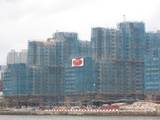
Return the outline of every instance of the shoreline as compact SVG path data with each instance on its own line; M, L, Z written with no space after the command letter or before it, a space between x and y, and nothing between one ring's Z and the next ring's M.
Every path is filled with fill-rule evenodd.
M33 110L29 111L10 111L0 110L0 115L41 115L39 116L43 115L41 116L46 115L57 115L72 116L160 116L160 113L154 112L124 112L120 111L116 112L61 112L45 111L38 110L34 111Z
M20 108L14 107L6 107L0 108L0 115L63 115L70 116L68 115L75 116L160 116L160 104L158 104L150 102L137 102L130 104L122 103L118 103L110 105L105 104L99 107L93 106L59 106L33 107L26 107L24 106Z

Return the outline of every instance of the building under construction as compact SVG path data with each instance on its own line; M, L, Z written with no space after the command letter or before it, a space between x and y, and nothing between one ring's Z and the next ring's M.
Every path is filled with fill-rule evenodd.
M24 68L25 73L18 72L12 75L15 71L8 66L4 76L4 96L7 98L16 98L18 102L17 104L23 104L46 105L69 104L83 104L81 103L91 104L97 101L107 102L124 101L133 101L141 99L144 99L144 52L145 34L145 30L144 23L140 22L123 22L118 25L118 29L100 28L93 28L91 35L91 41L79 41L77 33L60 32L56 32L53 37L44 42L40 41L29 41L28 46L28 61ZM20 94L19 90L16 85L22 82L24 86L19 86L25 88L24 93ZM14 87L18 92L13 95L11 87ZM21 77L17 78L17 76L24 75L25 82L23 82ZM20 69L12 67L15 69ZM18 79L17 81L13 79ZM11 101L14 99L10 99Z
M91 40L92 44L92 53L93 57L98 65L98 82L99 82L97 91L97 95L98 99L105 101L118 101L120 100L125 101L144 99L143 95L144 89L144 71L143 73L144 67L144 52L145 34L145 30L144 23L138 22L123 22L118 25L118 29L98 28L93 28L92 31L92 36Z
M85 57L81 58L75 58L75 60L78 59L82 60L82 61L81 65L74 66L74 59L70 60L70 64L67 64L65 67L65 74L64 78L65 82L65 104L79 104L79 105L83 104L87 104L91 102L93 100L95 100L95 97L97 89L97 78L96 65L92 58L93 57Z

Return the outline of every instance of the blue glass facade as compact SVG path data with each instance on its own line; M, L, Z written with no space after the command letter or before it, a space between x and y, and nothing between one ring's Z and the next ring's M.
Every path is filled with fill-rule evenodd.
M17 95L27 95L34 99L51 104L65 101L74 101L93 100L98 99L106 101L108 100L129 99L143 99L144 90L149 91L160 90L158 89L159 83L159 57L156 51L153 52L152 48L159 46L159 34L147 33L145 37L145 25L141 22L123 22L118 25L118 29L100 28L100 27L92 29L91 41L79 41L77 33L57 32L53 35L53 38L44 42L36 41L29 41L28 46L28 60L27 65L19 64L9 65L4 75L4 92L6 96ZM84 66L80 67L75 67L71 66L71 60L76 57L80 57L84 58ZM145 78L145 84L143 83Z
M119 24L118 25L118 29L98 28L93 28L92 31L91 44L92 42L92 54L94 59L98 65L98 80L99 82L98 87L99 96L105 100L110 99L123 99L128 98L129 95L131 97L129 98L138 99L143 99L144 85L144 65L145 33L145 28L144 23L140 22L123 22Z
M148 32L150 33L146 33L146 37L145 48L145 55L152 56L153 49L159 48L160 46L160 32Z
M145 91L146 93L150 93L152 94L160 92L160 49L154 49L153 52L152 56L146 56L145 59L145 74L144 78L145 82Z
M77 38L77 34L75 33L61 32L56 32L51 40L47 40L46 42L33 41L29 41L28 48L28 62L27 67L28 65L27 77L28 81L31 85L31 90L30 94L32 98L41 100L41 102L45 101L49 103L50 104L63 103L64 93L64 68L65 64L67 64L70 58L78 55L80 50L79 42Z
M8 66L5 72L4 73L3 80L4 78L3 87L3 92L5 96L18 96L18 95L20 96L27 95L29 90L29 89L26 84L27 83L26 70L26 65L24 64L12 64L8 65Z
M123 60L130 61L142 61L142 63L144 59L145 39L145 26L143 22L123 22L118 25L118 26L121 36L120 40L122 43L121 42L122 51L121 55L122 55Z
M56 61L57 65L64 66L69 60L70 59L72 58L70 57L78 56L80 51L79 50L80 47L79 46L78 36L77 33L61 32L56 32L54 35L56 50Z
M97 78L96 71L95 73L96 68L95 64L92 58L90 57L84 57L84 66L78 67L73 67L70 59L70 64L66 64L65 69L65 86L65 96L68 97L69 95L70 99L72 98L73 102L76 96L76 100L79 101L89 99L84 97L85 96L94 95L92 94L96 93L97 87ZM82 96L85 98L81 99L80 99Z
M96 81L95 66L94 62L91 57L84 57L84 66L80 67L72 67L71 65L71 61L69 65L66 65L65 70L65 93L68 94L72 94L72 90L73 92L73 94L84 94L88 92L95 92L96 88Z
M159 86L160 88L160 71L159 73L160 69L159 70L160 66L160 33L158 32L148 32L150 33L146 33L146 40L145 44L146 48L145 50L146 50L144 62L144 88L146 99L153 100L155 101L160 99L159 90L160 92Z
M134 88L133 92L136 96L135 95L136 99L143 99L144 89L144 63L145 45L145 26L143 22L123 22L118 25L121 37L120 38L122 51L121 56L121 60L125 62L125 65L124 63L126 73L125 73L127 77L124 77L124 79L126 82L126 83L130 82L131 88ZM133 86L135 87L132 87Z

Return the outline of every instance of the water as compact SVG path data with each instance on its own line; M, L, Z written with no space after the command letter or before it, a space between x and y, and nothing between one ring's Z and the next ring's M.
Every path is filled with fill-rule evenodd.
M98 116L31 116L27 115L29 116L25 116L19 115L21 116L13 115L0 115L0 120L160 120L160 117L133 117L129 116L131 117L123 116L124 117L120 116L104 116L98 117L100 116L96 117Z

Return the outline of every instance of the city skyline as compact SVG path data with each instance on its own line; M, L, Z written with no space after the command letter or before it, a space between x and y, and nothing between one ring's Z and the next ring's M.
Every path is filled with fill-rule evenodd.
M43 41L32 40L28 41L28 47L27 51L17 52L13 50L8 54L7 66L3 73L2 71L3 89L4 96L10 98L19 96L19 104L25 99L26 103L31 99L38 100L40 104L44 103L47 104L76 103L88 101L88 105L95 100L110 101L117 101L125 100L123 101L149 100L147 99L155 100L159 100L159 82L160 78L159 74L160 56L160 32L152 33L154 32L146 32L145 25L143 22L129 22L125 21L118 24L116 29L113 29L101 27L94 27L91 31L91 41L83 41L78 38L78 34L75 32L55 32L52 37Z
M22 0L24 1L17 0L13 1L9 0L2 0L0 3L0 7L1 11L0 16L1 18L0 23L1 27L0 32L0 39L1 39L0 43L1 47L0 58L0 64L6 64L6 57L8 52L12 49L18 50L18 51L22 49L27 48L27 41L30 40L40 39L44 39L53 34L56 30L61 31L67 31L69 32L74 31L78 33L80 39L85 40L90 40L90 33L92 27L115 27L117 23L123 21L123 16L125 13L127 21L144 21L146 25L146 31L157 31L160 27L160 23L158 22L159 14L159 10L160 0L155 0L154 2L150 0L146 1L143 0L139 1L138 0L132 1L123 0L119 2L115 1L116 0L111 1L105 0L80 0L82 1L74 0L57 0L49 0L45 1L39 0L31 1L33 0Z
M134 100L138 99L143 100L144 92L143 72L145 47L145 26L143 22L122 22L117 25L117 29L112 29L97 27L92 29L90 42L85 42L78 39L78 34L74 32L55 32L52 39L47 39L46 42L38 41L28 41L28 48L27 63L19 63L17 64L15 59L15 64L9 63L6 70L4 72L3 77L4 85L3 90L4 96L8 97L21 96L20 102L25 97L29 95L33 99L37 99L45 102L40 102L39 104L43 103L48 104L54 104L78 102L80 100L82 104L85 101L91 102L95 100L118 100L123 99L130 100ZM75 66L70 62L76 59L77 60L85 63L80 66ZM13 59L16 57L13 51ZM26 101L31 98L28 97L24 100ZM82 59L76 58L81 55ZM43 101L45 97L45 99L47 102Z

